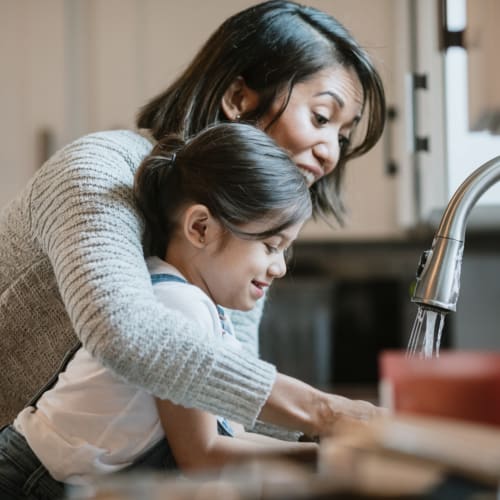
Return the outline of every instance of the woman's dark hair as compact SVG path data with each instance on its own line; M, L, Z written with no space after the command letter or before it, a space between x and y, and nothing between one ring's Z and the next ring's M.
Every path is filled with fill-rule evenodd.
M312 205L309 191L305 180L287 153L282 149L264 132L251 125L239 123L226 123L213 125L185 142L177 135L168 135L157 144L149 156L144 159L135 175L134 194L146 220L147 230L152 253L163 258L170 238L178 219L179 210L187 203L199 203L205 205L211 213L227 230L243 238L262 239L277 233L293 224L304 221L312 215ZM264 220L270 225L263 233L247 233L240 228L243 224Z
M366 123L362 138L350 148L343 151L336 167L330 175L315 183L311 188L315 215L334 214L339 222L343 221L344 209L341 194L345 165L348 160L363 154L373 147L382 134L386 116L384 91L380 77L365 50L361 48L344 26L331 16L314 8L283 0L273 0L255 5L228 18L211 36L188 67L167 90L153 99L141 109L137 121L138 127L149 129L157 140L169 133L180 133L187 137L198 132L208 125L227 120L221 108L222 97L231 83L239 76L244 78L246 85L258 93L260 100L257 108L240 118L254 124L268 112L271 105L283 91L289 94L275 121L284 110L294 85L309 78L320 70L338 65L354 69L365 93L363 111Z

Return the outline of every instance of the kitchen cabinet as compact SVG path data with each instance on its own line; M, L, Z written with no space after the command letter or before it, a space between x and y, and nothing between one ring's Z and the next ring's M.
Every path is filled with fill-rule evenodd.
M53 138L64 134L68 117L68 103L73 101L67 93L67 46L63 0L51 0L47 2L0 0L0 62L2 70L0 101L0 164L2 181L0 183L0 205L2 205L23 187L39 163L45 151L50 149Z
M213 30L228 16L257 2L253 0L214 0L207 2L192 0L177 2L162 0L44 0L43 4L34 0L0 0L2 14L0 18L1 62L3 71L1 99L3 114L1 121L0 148L3 181L0 188L0 206L19 190L50 153L82 134L98 130L133 126L135 114L141 105L164 88L191 58ZM347 203L350 210L347 228L335 230L323 223L308 223L303 239L344 238L384 238L401 234L396 211L400 178L386 174L387 152L383 140L371 153L351 163L347 177ZM394 32L394 0L307 0L306 3L331 13L344 23L373 57L382 74L391 101L393 84Z
M495 0L470 1L466 2L466 29L464 33L464 40L468 58L467 71L469 112L470 116L470 125L475 130L488 130L495 134L500 134L500 65L495 63L498 59L498 48L500 44L500 35L498 29L498 22L500 18L500 3Z
M170 62L170 69L178 67L180 56L178 39L182 27L176 27L176 14L165 14L173 3L130 0L47 0L40 2L33 0L0 0L0 60L2 71L0 137L0 160L2 179L0 186L0 207L16 194L48 156L63 145L79 136L92 131L120 127L131 127L136 110L146 99L145 90L152 96L151 81L155 78L164 78L169 69L162 61L169 60L172 52L178 55ZM193 1L182 3L185 9L183 30L189 21L188 10L206 11L207 7L193 9ZM149 45L154 43L157 49L148 59ZM190 51L191 37L183 45ZM163 34L163 41L157 38L157 33ZM161 19L168 20L162 28Z
M480 28L484 23L484 9L472 8L478 3L456 0L307 0L306 3L331 13L345 24L371 55L383 78L392 115L383 138L373 150L350 164L346 180L347 226L339 229L333 221L308 222L301 236L303 240L346 239L402 239L408 229L437 219L459 183L479 164L500 152L500 136L477 129L486 110L496 106L493 77L484 41L496 34L486 36ZM133 126L136 112L148 99L163 89L186 64L209 35L226 17L253 4L257 0L214 0L209 3L189 0L180 3L162 0L44 0L43 5L35 0L0 0L0 55L3 73L0 101L3 111L0 133L0 153L3 182L0 187L0 206L16 193L50 153L80 135L97 130ZM444 5L448 8L447 22L449 31L460 32L470 16L468 48L451 47L444 51L440 48L440 6ZM474 212L500 204L500 186L487 192ZM468 75L483 73L488 68L487 76L468 80ZM493 18L500 9L492 8Z
M400 82L404 72L406 91L406 120L400 124L400 144L406 137L406 151L401 149L399 153L413 174L407 177L405 190L408 195L406 209L408 216L406 222L409 226L421 223L437 224L447 203L458 187L472 171L488 160L500 154L500 135L496 135L480 126L480 116L488 115L489 100L481 97L491 95L489 80L490 72L493 78L498 69L494 59L486 59L485 47L479 44L481 30L477 24L485 13L485 3L463 0L411 0L403 3L402 22L407 25L413 49L409 52L406 71L399 73ZM469 227L480 229L500 229L500 184L488 190L471 213ZM499 9L488 10L488 16L495 16ZM469 31L468 16L471 16L472 30ZM482 65L482 78L476 75ZM498 51L498 42L491 50Z
M335 282L327 277L321 278L315 276L306 278L296 277L292 280L279 280L271 288L260 328L260 353L262 357L276 365L279 371L319 387L327 387L332 384L333 322Z
M500 136L484 128L479 122L480 116L495 110L493 91L487 87L484 74L486 62L478 33L478 23L486 14L486 2L471 0L410 0L401 2L399 12L401 23L412 41L407 56L398 61L404 66L397 73L398 83L396 88L403 89L407 96L399 100L404 107L404 119L398 123L397 158L407 176L402 176L400 205L406 227L425 225L434 231L450 198L469 174L487 160L500 155ZM469 216L462 267L461 288L456 313L448 315L446 324L453 323L453 336L450 347L461 349L497 349L500 344L497 315L499 254L498 237L500 226L500 184L487 190ZM489 59L487 78L494 78L498 69L494 59ZM493 9L486 15L494 17L500 11ZM430 235L427 243L421 249L430 248L432 239ZM474 244L473 234L483 242L479 245ZM498 43L490 50L498 51Z

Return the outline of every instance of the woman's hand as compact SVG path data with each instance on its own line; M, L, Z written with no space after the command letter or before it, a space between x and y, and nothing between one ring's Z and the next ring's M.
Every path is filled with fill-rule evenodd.
M315 427L315 435L322 435L334 433L336 424L347 419L361 421L367 421L376 417L381 417L388 414L388 409L376 406L369 402L361 400L354 400L341 396L319 392L317 407L317 415Z
M332 434L335 425L340 420L347 419L366 420L387 414L387 410L376 406L366 401L352 400L345 397L326 393L296 379L282 374L278 374L270 395L260 414L259 419L264 421L294 430L299 430L310 436Z

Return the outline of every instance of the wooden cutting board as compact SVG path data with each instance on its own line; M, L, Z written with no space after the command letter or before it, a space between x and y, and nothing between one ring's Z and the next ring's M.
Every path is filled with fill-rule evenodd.
M499 484L500 476L500 429L493 427L466 423L449 419L406 416L394 416L363 422L348 420L337 422L331 436L321 441L319 457L320 474L335 475L337 482L344 481L348 487L355 485L362 491L378 492L387 496L417 493L430 489L448 475L453 474L492 486Z

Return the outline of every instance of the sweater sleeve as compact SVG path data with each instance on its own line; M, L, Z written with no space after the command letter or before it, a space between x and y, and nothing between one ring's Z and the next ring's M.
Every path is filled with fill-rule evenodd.
M201 341L194 323L177 311L170 310L155 299L146 266L141 241L144 226L134 202L132 188L134 171L151 147L146 140L133 132L115 131L90 135L76 141L60 151L43 166L32 186L31 201L31 219L32 231L53 267L61 297L76 333L87 350L104 364L126 380L143 388L158 397L189 407L197 407L249 425L253 424L270 392L276 375L275 366L216 342Z
M233 324L236 336L242 346L251 356L258 357L259 353L259 347L258 330L263 311L264 299L260 299L255 308L248 312L232 310L229 311L230 317Z

